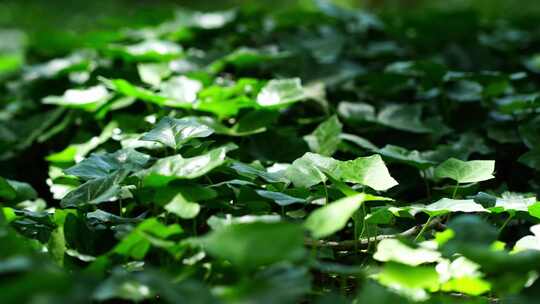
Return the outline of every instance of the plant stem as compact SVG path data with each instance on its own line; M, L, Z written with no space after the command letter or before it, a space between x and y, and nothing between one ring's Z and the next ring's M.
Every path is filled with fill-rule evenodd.
M422 238L422 236L427 228L431 222L433 218L434 217L430 216L429 217L427 221L423 226L422 228L418 234L415 238L414 240L416 243L421 236Z
M323 179L323 183L325 194L325 204L328 204L329 202L328 190L327 187L326 180Z
M452 199L455 199L457 192L457 191L459 187L459 182L456 182L455 188L454 188L452 196Z
M420 174L424 182L426 190L427 197L430 198L431 198L431 191L428 179L427 178L426 170L422 170L421 169Z
M119 213L120 217L123 217L123 208L122 199L119 199Z
M510 213L508 217L499 229L498 232L499 236L501 233L510 221L513 219L514 215L515 214Z

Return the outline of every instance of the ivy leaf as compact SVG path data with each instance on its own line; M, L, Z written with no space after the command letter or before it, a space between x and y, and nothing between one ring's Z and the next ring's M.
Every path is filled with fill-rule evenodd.
M0 199L8 200L13 200L17 196L17 192L16 191L10 184L7 180L1 177L0 178Z
M178 179L194 179L204 175L217 167L221 166L225 161L226 153L230 148L226 146L214 149L202 155L189 158L185 158L180 155L176 155L160 159L151 167L138 173L139 176L142 177L144 185L151 187L161 187L167 185L170 181Z
M70 192L61 200L60 204L63 208L78 207L89 205L95 205L117 199L120 195L122 189L120 184L126 176L125 172L120 171L111 175L90 180Z
M158 142L174 149L178 149L186 142L193 138L202 138L210 136L214 132L211 128L204 124L199 123L195 117L187 117L179 119L176 119L168 117L164 117L158 122L154 128L142 136L140 140Z
M199 213L200 209L200 205L197 203L187 201L185 197L180 193L176 194L171 201L165 205L164 209L184 219L191 219L196 217Z
M101 77L100 79L109 89L114 91L124 96L136 98L143 101L153 103L159 105L167 105L168 98L160 95L152 91L135 85L124 79L108 79ZM190 108L193 106L187 103L178 105L176 106L186 108Z
M275 183L282 182L287 183L285 182L289 182L279 174L277 173L268 172L265 168L261 166L251 165L246 164L236 161L229 166L234 170L240 175L248 178L253 180L259 177L266 181L270 183Z
M332 158L323 156L313 153L306 153L300 158L294 161L291 166L288 167L285 172L285 176L290 180L291 180L296 187L303 187L307 188L328 180L323 172L325 170L331 170L337 166L338 161Z
M236 285L232 286L230 292L223 296L228 303L263 303L267 304L274 303L297 303L299 299L307 292L309 292L311 283L309 272L306 267L298 267L285 263L270 266L252 276L249 280L245 280Z
M342 129L342 125L339 121L336 115L334 115L318 126L311 134L304 137L305 140L310 148L311 151L325 156L332 156L337 149L339 144L341 141L340 136Z
M375 276L381 284L388 286L399 286L400 288L411 289L430 289L437 290L439 286L439 276L434 267L428 266L412 266L391 262L385 264L383 270Z
M272 191L260 190L256 190L256 193L261 196L265 198L269 199L273 201L277 204L281 206L286 206L297 203L306 203L306 200L288 195L284 193Z
M387 158L393 161L403 163L414 167L420 170L424 170L435 165L435 162L424 158L421 152L415 150L411 151L406 149L402 147L391 145L387 145L381 149L376 151L385 158Z
M504 192L501 197L496 198L495 206L489 209L493 212L504 212L502 211L512 212L517 211L528 212L530 206L531 206L537 202L535 195L526 195L518 193Z
M123 58L124 60L133 61L166 61L177 58L183 55L183 50L181 46L171 41L155 40L147 40L136 44L128 45L110 45L106 50L110 55Z
M201 90L203 86L201 82L184 76L176 76L178 77L173 77L164 82L160 83L158 94L168 99L165 105L173 107L177 106L180 107L188 107L189 104L193 104L197 99L197 95Z
M123 149L113 153L95 153L77 164L76 165L65 170L66 174L75 176L87 180L98 178L103 178L117 171L122 169L130 172L134 172L143 169L145 165L149 162L150 156L132 149Z
M434 250L420 247L418 248L412 248L404 244L400 241L396 239L384 239L377 245L377 249L373 257L374 259L379 261L386 262L391 261L412 266L417 266L426 263L432 263L441 259L441 254Z
M280 261L297 261L303 258L305 253L303 245L304 238L302 228L296 224L280 222L273 223L259 222L227 225L218 230L212 232L198 241L209 254L218 258L229 260L235 267L251 269L259 266L271 264Z
M257 97L257 104L263 107L279 107L293 103L297 102L305 98L304 91L301 84L301 80L298 78L289 79L271 80L265 85L260 92Z
M269 63L289 57L290 54L285 52L280 52L272 47L256 49L247 47L240 47L222 58L218 59L209 66L209 69L214 73L220 72L229 65L242 69L253 68L263 64Z
M514 252L526 250L536 250L540 251L540 225L536 224L538 225L531 226L530 231L534 234L532 235L528 235L518 240L514 246Z
M44 78L54 78L75 71L86 71L90 69L93 62L92 57L94 57L94 52L77 52L62 58L57 58L42 64L35 65L25 69L23 78L27 81L32 81Z
M323 173L328 174L337 180L345 182L356 183L367 186L379 191L384 191L398 184L396 180L391 177L387 168L379 155L374 155L367 157L361 157L354 160L346 161L340 161L313 153L307 153L299 159L295 160L291 166L286 169L285 175L298 187L309 187L319 183L326 181L326 177Z
M103 105L110 99L111 95L104 85L99 85L83 89L69 89L61 96L49 96L44 98L42 102L45 104L51 104L71 108L81 109L92 112L96 110Z
M420 209L425 212L431 216L438 216L449 213L458 212L463 212L467 213L476 212L490 212L472 199L460 200L443 198L435 202Z
M363 204L365 197L364 193L352 196L346 197L317 209L311 213L304 223L304 227L311 232L312 236L317 239L327 237L344 228L348 221L354 213Z
M518 162L519 162L529 167L538 171L540 171L540 148L535 148L525 153L518 158Z
M385 191L397 185L397 181L391 176L380 155L374 155L367 157L360 157L354 160L341 162L332 170L329 171L331 175L342 181L356 183L367 186L379 191Z
M454 158L450 158L435 168L434 174L436 178L442 179L443 178L449 178L454 180L459 183L473 183L488 180L494 178L495 161L487 160L483 160L463 161Z
M15 192L15 196L12 198L4 197L13 203L23 202L36 199L38 196L38 194L34 188L30 184L23 182L13 180L5 179L7 183ZM2 179L0 176L0 199L2 196L2 192L3 184ZM10 197L9 189L4 188L5 193Z
M441 285L441 290L446 292L451 291L459 292L470 295L477 296L487 292L491 290L491 284L482 278L483 274L479 271L481 266L463 257L459 257L452 261L444 260L438 263L436 267L440 277Z
M62 163L79 162L83 160L88 153L96 148L100 145L104 143L112 137L115 129L118 128L118 122L113 121L106 125L99 136L92 137L91 139L83 143L69 145L68 147L61 151L50 155L46 158L48 161Z
M175 245L175 242L166 240L169 237L183 232L182 228L177 224L167 226L158 221L156 218L150 218L140 223L133 231L132 231L127 235L113 248L113 252L127 257L131 257L137 260L143 259L152 245L160 248L169 249Z
M235 10L228 10L208 12L197 12L186 10L181 9L176 11L175 18L172 24L174 25L173 28L180 28L185 27L202 29L207 30L217 29L221 28L230 23L236 19L237 13Z
M205 88L198 93L198 100L194 106L194 108L198 110L212 113L218 116L219 119L228 118L237 115L240 110L252 108L256 107L255 96L259 90L260 86L260 81L252 78L242 78L237 81L228 85L213 85Z
M164 78L169 77L172 71L167 63L142 63L137 65L137 70L140 78L144 82L153 86L159 86Z

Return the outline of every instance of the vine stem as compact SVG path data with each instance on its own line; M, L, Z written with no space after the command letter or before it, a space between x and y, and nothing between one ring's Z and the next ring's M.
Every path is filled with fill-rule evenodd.
M367 238L363 238L356 240L331 241L310 239L310 238L305 239L305 245L309 247L321 247L332 248L338 250L354 250L356 246L357 246L363 249L367 248L372 242L377 242L386 239L390 239L404 237L411 237L415 235L422 229L422 225L416 225L407 230L397 234L379 235ZM431 221L431 223L427 226L443 225L436 219Z
M327 180L323 179L323 183L325 194L325 204L328 204L329 203L329 199L327 186L326 181Z
M122 218L124 214L123 213L123 206L122 199L119 199L119 213Z
M418 234L415 238L414 241L417 242L419 238L423 235L425 231L429 226L434 217L430 215L427 221L422 227L422 228Z
M498 234L500 235L501 233L511 220L513 219L514 215L515 214L510 213L509 217L507 218L500 228L499 227Z
M457 192L457 191L459 187L459 182L457 182L454 188L452 196L452 199L455 199Z

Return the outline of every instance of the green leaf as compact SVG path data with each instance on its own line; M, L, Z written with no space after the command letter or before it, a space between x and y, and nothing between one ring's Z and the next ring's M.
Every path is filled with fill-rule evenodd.
M294 161L286 170L285 174L288 179L291 180L296 187L303 187L307 188L326 181L327 179L323 171L330 170L336 166L337 166L338 161L332 158L323 156L313 153L306 153L300 158Z
M290 55L285 52L280 52L273 48L265 48L257 49L246 47L240 47L222 58L218 59L209 66L209 70L214 73L220 72L229 65L243 69L252 68L277 61L288 57Z
M76 165L65 170L66 174L75 176L87 180L98 178L103 178L120 170L124 170L130 172L135 172L144 168L150 161L150 156L132 149L124 149L111 153L95 153L77 164Z
M238 284L225 289L224 299L229 303L248 303L252 302L269 304L272 303L297 303L300 298L310 290L311 282L308 269L304 267L296 267L287 263L273 265L257 273L248 280L243 281Z
M305 98L304 91L301 84L301 80L298 78L289 79L271 80L265 85L260 92L257 97L257 104L263 107L280 107L294 103L299 101Z
M431 216L438 216L449 213L456 212L463 212L467 213L478 212L490 212L472 199L461 200L442 198L436 202L421 208L421 210L425 212Z
M169 76L173 72L170 68L168 63L142 63L137 65L137 70L140 77L142 81L155 87L159 86L163 79Z
M303 245L303 232L300 226L290 223L279 222L275 223L254 222L245 224L231 224L212 232L208 235L198 240L205 250L212 256L230 261L235 267L251 269L259 266L271 264L281 261L297 261L303 258L305 253Z
M434 250L420 247L416 248L412 248L404 244L400 241L396 239L384 239L377 245L377 249L373 257L374 259L379 261L386 262L391 261L412 266L417 266L426 263L432 263L441 259L441 254Z
M519 162L529 167L538 171L540 171L540 148L536 148L534 149L529 151L523 154L518 158L518 162Z
M346 197L317 209L311 213L304 223L304 227L311 233L314 238L324 238L331 235L344 228L347 223L354 213L361 206L364 201L365 195L362 194Z
M382 271L377 274L377 279L381 284L389 286L397 286L410 289L433 289L437 290L439 286L439 277L437 272L434 267L426 266L412 266L391 262L390 263L386 263Z
M109 89L114 91L120 94L128 97L132 97L146 102L154 103L161 106L167 104L168 98L160 95L152 91L135 85L124 79L108 79L101 77L100 79ZM192 104L182 104L181 107L187 108L191 108Z
M374 155L367 157L361 157L354 160L346 161L340 161L327 157L312 153L307 153L299 159L295 160L291 166L286 169L285 175L298 187L309 187L317 184L326 181L325 173L338 180L345 182L356 183L370 187L376 190L383 191L397 185L397 181L394 180L389 173L387 168L379 155Z
M140 223L132 232L127 235L113 248L113 252L121 255L131 257L137 260L143 259L152 245L153 246L165 249L172 249L175 243L166 239L172 236L183 232L182 228L177 224L167 226L158 221L156 218L150 218Z
M121 186L120 184L126 176L125 172L119 171L120 172L103 177L93 179L83 184L67 194L61 201L60 204L63 208L78 207L89 205L95 205L114 200L119 199L121 194Z
M124 60L135 61L166 61L180 57L183 55L183 50L181 46L170 41L156 40L147 40L136 44L130 45L110 45L106 50L110 55L123 58Z
M110 99L111 95L104 85L98 85L84 89L69 89L61 96L49 96L44 98L42 102L45 104L52 104L70 108L82 109L91 112L95 111L106 103Z
M359 103L341 102L338 108L339 114L347 121L353 123L375 123L389 128L416 133L428 133L445 134L450 130L436 117L422 121L422 104L389 104L384 107L376 114L373 106L365 103Z
M475 296L478 296L491 290L491 284L483 279L482 278L483 274L479 271L481 266L463 257L459 257L451 262L446 260L439 263L436 268L440 276L441 283L441 290L446 292L453 291Z
M510 212L517 211L528 212L530 206L531 206L537 202L535 195L526 195L518 193L508 192L501 193L501 197L495 197L495 205L488 210L495 212L501 212L505 211Z
M159 159L154 165L147 169L139 172L137 175L141 177L145 186L154 187L159 187L167 185L171 181L178 179L194 179L203 176L215 168L221 166L225 161L226 154L230 147L225 146L223 147L214 149L202 155L189 158L185 158L180 155L176 155Z
M86 71L91 69L93 61L92 58L94 56L93 52L76 52L66 57L54 59L45 63L32 66L25 70L23 79L27 81L32 81L44 78L54 78L75 71Z
M416 150L408 150L402 147L391 145L387 145L381 149L377 150L377 154L378 153L385 158L397 162L406 164L412 166L421 170L424 170L435 165L436 163L430 160L423 157L422 153Z
M332 156L336 152L339 145L341 141L340 136L342 129L342 125L339 121L336 115L334 115L318 126L311 134L304 137L309 146L311 151L325 156Z
M287 206L293 204L300 203L305 204L307 200L300 198L294 197L280 192L261 190L256 190L256 193L261 196L268 199L273 201L277 204L281 206Z
M93 137L89 140L83 143L76 144L72 144L60 152L54 153L46 157L47 160L51 162L63 163L78 162L82 161L87 154L99 146L107 141L113 136L114 130L118 128L118 122L113 121L106 125L100 135Z
M180 193L176 194L171 201L165 205L165 210L178 216L184 219L191 219L196 217L199 213L200 209L200 205L196 203L187 201L185 197Z
M168 99L165 105L173 107L181 107L188 108L190 104L194 104L197 99L197 95L201 90L203 86L201 82L184 76L179 76L175 77L172 77L159 85L159 90L158 94Z
M1 177L0 178L0 199L8 200L13 200L17 196L17 192L16 191L10 184L7 180Z
M268 172L268 170L261 166L256 164L250 165L235 161L229 166L233 169L241 176L243 176L253 180L259 177L268 182L273 183L284 182L284 183L288 182L281 174L277 173Z
M528 207L528 211L530 215L536 217L536 218L540 218L540 202L536 202L536 203L531 205Z
M261 83L257 80L252 78L241 78L237 81L226 85L213 85L205 88L198 93L198 100L194 108L198 110L212 113L218 116L219 119L228 118L236 115L243 109L256 108L255 95L259 90Z
M238 122L231 127L229 127L221 123L216 119L209 117L198 117L199 121L214 129L215 133L230 136L247 136L260 133L267 131L268 127L274 123L279 116L279 112L264 110L254 110L242 116L238 121Z
M173 28L180 28L185 27L202 29L206 30L219 29L234 21L236 19L237 13L235 10L229 10L206 12L196 12L183 9L176 10L174 22L172 22Z
M479 160L467 161L463 161L454 158L450 158L435 168L435 177L440 179L445 178L449 178L454 180L459 183L473 183L488 180L494 178L495 161Z
M38 194L36 190L30 184L23 182L8 179L7 182L15 191L16 192L16 196L10 201L15 202L21 202L31 200L35 200L38 196Z
M342 181L347 182L358 183L369 187L379 191L385 191L397 185L397 181L391 176L383 161L379 155L373 155L368 157L362 157L349 161L339 162L335 169L328 171L332 176L337 178Z
M471 277L461 277L452 279L445 283L441 285L441 290L447 292L451 291L469 295L474 296L479 296L490 291L491 289L491 284L487 281L483 279L479 278Z
M199 123L195 117L187 117L179 119L176 119L168 117L164 117L158 122L154 128L142 136L140 140L158 142L174 149L178 149L186 142L193 138L202 138L210 136L214 132L211 128L204 124Z
M525 250L536 250L540 251L540 225L536 225L532 226L529 228L533 235L528 235L522 238L517 241L513 248L514 252Z

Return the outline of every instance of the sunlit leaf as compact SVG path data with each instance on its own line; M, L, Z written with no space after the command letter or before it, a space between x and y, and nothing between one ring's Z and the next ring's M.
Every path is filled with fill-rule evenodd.
M488 180L494 178L495 161L473 160L475 161L463 161L453 158L447 160L435 168L435 177L440 178L449 178L459 183L470 183Z
M313 237L318 238L323 238L331 235L344 228L347 223L352 216L354 212L359 209L364 201L364 194L360 194L354 196L346 197L319 208L312 212L306 220L304 224L305 228L310 231Z
M214 131L206 125L199 123L196 118L189 117L178 119L168 117L164 117L156 124L154 128L141 137L141 140L158 142L174 149L178 149L186 142L193 138L202 138L210 136Z

